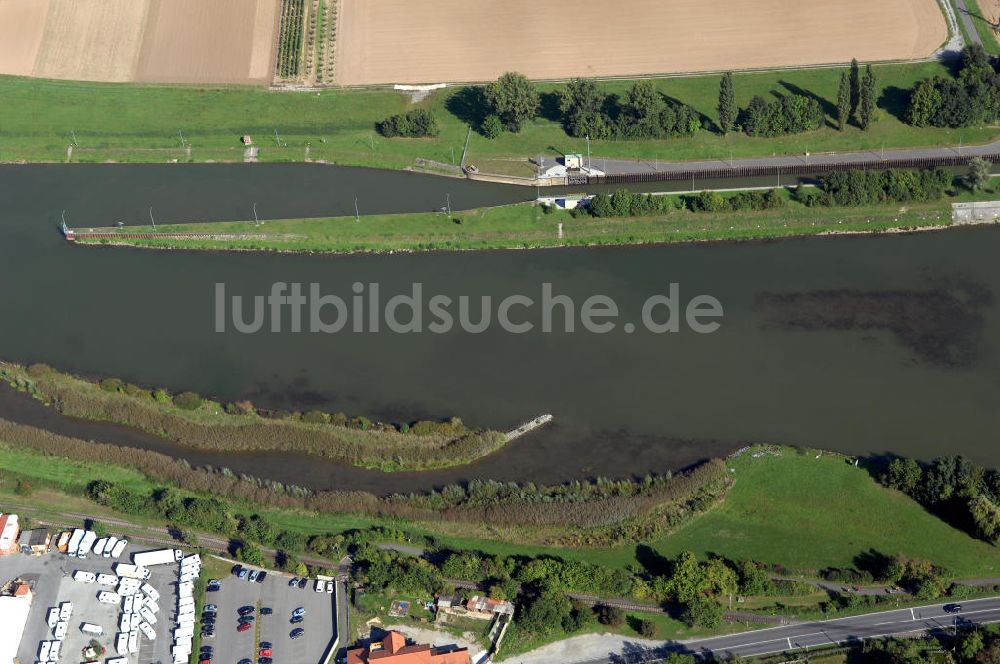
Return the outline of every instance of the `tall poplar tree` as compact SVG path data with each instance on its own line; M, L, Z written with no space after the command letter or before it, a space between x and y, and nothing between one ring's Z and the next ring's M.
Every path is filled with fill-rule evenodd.
M731 72L728 72L723 75L720 86L718 106L719 124L721 131L724 135L733 129L736 120L737 112L736 102Z
M850 77L847 71L842 73L839 88L837 106L838 118L838 127L842 132L846 127L851 117L851 94Z

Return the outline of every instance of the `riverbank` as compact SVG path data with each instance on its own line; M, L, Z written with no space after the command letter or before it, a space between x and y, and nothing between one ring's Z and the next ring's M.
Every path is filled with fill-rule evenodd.
M499 450L508 441L503 433L469 428L457 418L444 422L424 421L394 425L315 410L306 412L259 411L248 400L223 405L190 392L172 394L162 389L151 390L110 378L95 382L57 371L44 365L25 366L0 361L0 378L14 387L49 405L65 416L118 424L167 439L192 450L238 453L282 452L318 456L341 463L388 472L422 470L465 465Z
M413 168L420 160L455 167L464 159L486 173L532 176L536 169L528 160L542 154L550 158L568 152L586 152L585 141L568 136L555 112L564 84L541 83L542 112L517 134L507 133L493 140L467 130L481 110L469 107L467 87L458 86L436 91L414 106L408 95L386 89L344 90L292 93L237 87L180 87L72 82L0 77L0 125L5 129L0 162L241 162L248 158L239 138L249 135L258 153L251 159L268 162L315 161L396 169ZM806 133L762 139L735 133L723 136L713 131L719 85L719 75L657 79L658 92L692 106L705 120L708 127L690 136L659 140L592 140L592 152L610 158L683 161L908 147L985 143L999 135L996 127L945 129L909 126L902 121L906 91L922 78L951 75L947 66L937 62L875 65L875 72L886 93L880 100L881 117L867 132L851 127L841 132L830 126ZM753 96L795 91L817 96L834 106L842 67L739 73L733 75L738 105L745 106ZM440 128L439 136L423 139L384 139L375 132L375 122L416 107L434 112ZM598 84L609 94L623 94L632 81L609 81Z
M990 199L992 192L975 195L965 192L942 201L858 207L809 207L797 202L788 190L779 190L788 204L778 209L734 212L692 212L683 208L683 196L671 195L673 211L648 217L598 217L526 204L474 210L448 215L442 212L376 216L281 220L264 222L220 222L157 226L155 232L176 236L115 238L115 234L154 233L152 227L94 229L106 237L77 236L76 243L92 245L115 245L162 249L257 251L305 253L410 252L442 250L534 249L568 247L761 240L814 235L901 232L949 228L951 224L951 202Z

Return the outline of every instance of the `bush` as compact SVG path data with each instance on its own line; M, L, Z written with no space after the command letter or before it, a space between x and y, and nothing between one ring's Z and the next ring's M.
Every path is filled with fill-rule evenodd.
M722 607L714 601L707 599L697 599L687 605L682 613L681 620L690 627L697 626L707 628L714 628L719 626L722 621Z
M15 494L19 496L28 497L33 496L33 487L29 481L21 479L18 479L15 487Z
M330 423L330 415L322 411L313 410L306 413L302 416L302 421L307 423L318 424Z
M376 130L382 135L388 138L399 137L417 138L438 136L439 128L435 116L425 109L415 109L405 113L394 115L376 124Z
M601 605L596 608L596 613L598 620L601 624L613 627L621 627L625 621L625 613L621 608L605 605Z
M28 372L31 377L41 377L50 374L54 371L49 365L42 363L33 363L28 368Z
M236 547L234 553L237 560L253 566L263 566L264 562L263 553L257 545L251 542L242 541Z
M122 391L124 388L124 384L120 379L114 378L106 378L100 382L101 389L107 392L113 393Z
M493 140L498 138L504 133L505 129L502 121L498 115L494 114L489 114L484 120L480 128L482 135L487 138Z
M184 410L195 410L201 407L203 402L200 396L193 392L183 392L173 397L173 403L175 406Z
M656 633L656 626L653 621L646 619L642 619L638 621L637 632L642 636L646 638L653 638Z

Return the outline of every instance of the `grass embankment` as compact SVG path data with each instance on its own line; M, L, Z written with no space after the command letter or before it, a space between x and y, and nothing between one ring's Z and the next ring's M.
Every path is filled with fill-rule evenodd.
M304 161L308 147L309 159L345 164L405 169L421 158L451 165L460 159L466 140L469 120L460 100L461 87L437 91L415 106L433 110L441 128L440 136L430 139L383 139L375 133L374 122L415 107L407 96L389 90L327 90L317 93L277 93L255 88L180 87L52 81L0 76L0 161L65 161L71 144L73 162L243 161L240 135L251 134L261 161ZM912 127L901 122L909 88L920 79L948 72L945 66L934 62L875 66L881 89L880 118L867 133L852 127L841 133L831 126L802 134L762 139L735 133L725 137L707 129L685 138L641 141L592 141L595 156L672 161L825 152L986 142L1000 133L996 128L945 129ZM586 151L585 142L566 135L553 108L561 84L540 84L543 93L542 116L528 123L520 134L506 134L493 141L473 132L466 161L485 171L533 176L527 157ZM753 96L801 91L821 97L828 119L834 115L841 67L735 74L737 102L744 107ZM720 77L698 76L656 80L657 89L669 97L691 105L713 126ZM617 81L600 84L609 93L623 93L631 82Z
M262 417L249 404L228 412L220 403L198 399L196 408L186 409L176 405L177 400L161 390L152 391L105 380L100 384L44 367L31 370L16 364L0 362L0 378L54 407L64 415L125 425L172 440L187 447L224 452L283 451L314 455L353 465L387 471L428 469L467 464L499 449L507 441L502 433L470 429L457 420L447 423L430 423L402 431L393 426L358 420L352 427L348 418L342 417L344 424L326 414L316 414L316 422L295 413L282 413L280 417Z
M853 467L842 456L775 448L775 453L757 457L746 454L728 462L736 483L717 507L648 542L653 549L668 557L688 549L702 556L713 554L735 559L748 558L783 565L791 572L809 576L826 567L850 568L856 564L855 557L874 549L888 555L902 554L949 567L959 578L1000 576L1000 555L996 547L973 538L936 518L908 497L877 484L864 469ZM136 471L111 464L72 460L0 443L0 493L11 499L15 478L29 479L36 487L50 487L53 492L37 492L33 502L71 511L107 512L80 497L89 482L98 478L122 483L137 491L149 491L163 484ZM434 538L440 547L481 551L493 554L548 555L618 568L640 565L636 544L613 547L556 547L535 545L523 539L497 541L505 532L485 527L388 519L389 523ZM311 535L373 526L388 520L342 513L329 514L306 510L277 508L274 503L244 502L229 497L235 505L265 515L275 528Z
M124 240L79 238L79 244L117 244L154 248L346 253L357 252L509 249L767 239L833 233L871 233L944 227L951 224L950 201L946 202L891 204L867 207L810 208L790 200L788 206L772 210L708 213L677 209L665 214L639 218L596 218L585 214L575 217L563 209L547 213L531 203L454 213L452 220L440 213L424 213L362 217L359 223L352 217L271 221L257 227L253 222L224 222L156 227L162 233L212 233L213 237L128 239Z

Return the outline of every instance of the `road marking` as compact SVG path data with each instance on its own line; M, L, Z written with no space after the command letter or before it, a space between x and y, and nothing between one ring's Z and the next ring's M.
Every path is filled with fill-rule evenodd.
M910 608L911 620L915 621L916 619L913 608Z

